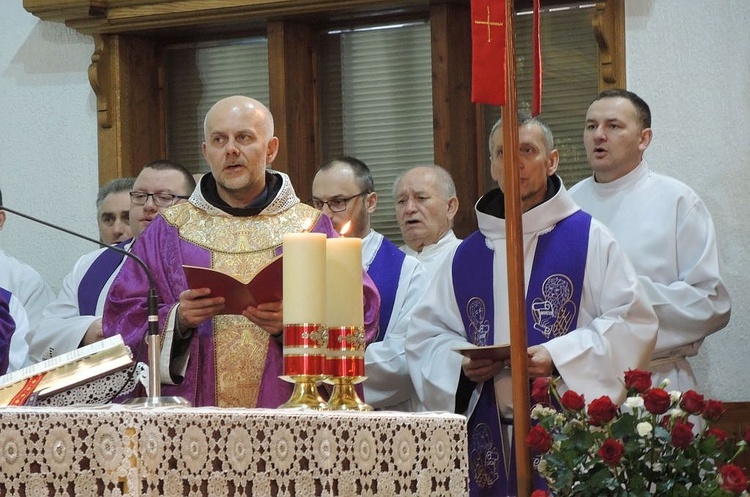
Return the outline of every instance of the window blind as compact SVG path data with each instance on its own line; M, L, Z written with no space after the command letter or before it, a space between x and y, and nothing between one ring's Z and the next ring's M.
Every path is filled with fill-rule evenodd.
M167 108L167 142L168 158L177 161L194 173L209 171L209 167L205 162L201 150L203 139L203 121L206 113L214 103L225 97L240 94L249 96L269 105L268 51L266 38L259 37L223 41L219 44L205 43L169 45L165 52Z

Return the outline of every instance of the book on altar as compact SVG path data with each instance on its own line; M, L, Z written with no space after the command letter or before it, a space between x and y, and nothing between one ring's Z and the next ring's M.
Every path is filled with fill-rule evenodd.
M131 367L135 364L130 349L119 334L7 374L0 377L0 406L17 405L27 405L30 399L35 403L64 391L86 384Z
M211 292L210 297L225 297L225 309L219 314L241 314L249 305L256 306L263 303L281 301L282 297L283 277L283 263L282 256L280 255L272 259L255 274L249 282L245 283L226 273L211 268L183 265L189 288L209 288Z

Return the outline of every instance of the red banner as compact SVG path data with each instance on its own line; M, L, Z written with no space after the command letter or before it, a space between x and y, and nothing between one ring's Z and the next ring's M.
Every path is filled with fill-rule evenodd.
M541 46L540 19L540 0L534 0L533 3L532 54L533 58L532 103L532 116L538 116L541 112L543 79Z
M472 102L494 105L504 105L506 97L506 54L505 25L505 0L471 0L472 44Z

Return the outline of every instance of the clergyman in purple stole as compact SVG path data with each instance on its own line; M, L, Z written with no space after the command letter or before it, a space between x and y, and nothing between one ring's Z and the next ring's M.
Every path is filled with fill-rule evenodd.
M539 236L526 297L527 346L537 345L575 329L580 305L587 254L591 217L581 210L557 224L552 231ZM469 443L470 496L515 496L517 491L514 449L510 449L511 461L505 461L501 425L512 424L512 420L500 419L493 378L482 383L480 397L468 421ZM453 282L457 302L469 341L479 346L494 345L494 277L489 277L492 273L494 253L486 244L484 236L478 231L469 236L459 247L453 261ZM543 488L543 480L536 474L535 487Z

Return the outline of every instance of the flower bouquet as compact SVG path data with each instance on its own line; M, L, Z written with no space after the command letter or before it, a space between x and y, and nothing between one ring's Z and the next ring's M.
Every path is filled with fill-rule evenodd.
M692 390L683 393L666 390L667 383L652 388L651 373L638 370L628 370L624 378L629 397L619 408L606 396L595 399L586 406L583 396L570 390L559 396L557 387L561 379L537 378L532 387L532 398L536 403L531 412L533 426L526 438L527 443L535 454L535 467L548 484L549 490L536 490L531 496L682 496L689 497L747 495L748 479L740 467L732 463L750 442L750 429L745 434L744 439L733 444L724 431L711 425L725 412L721 401L709 400Z

